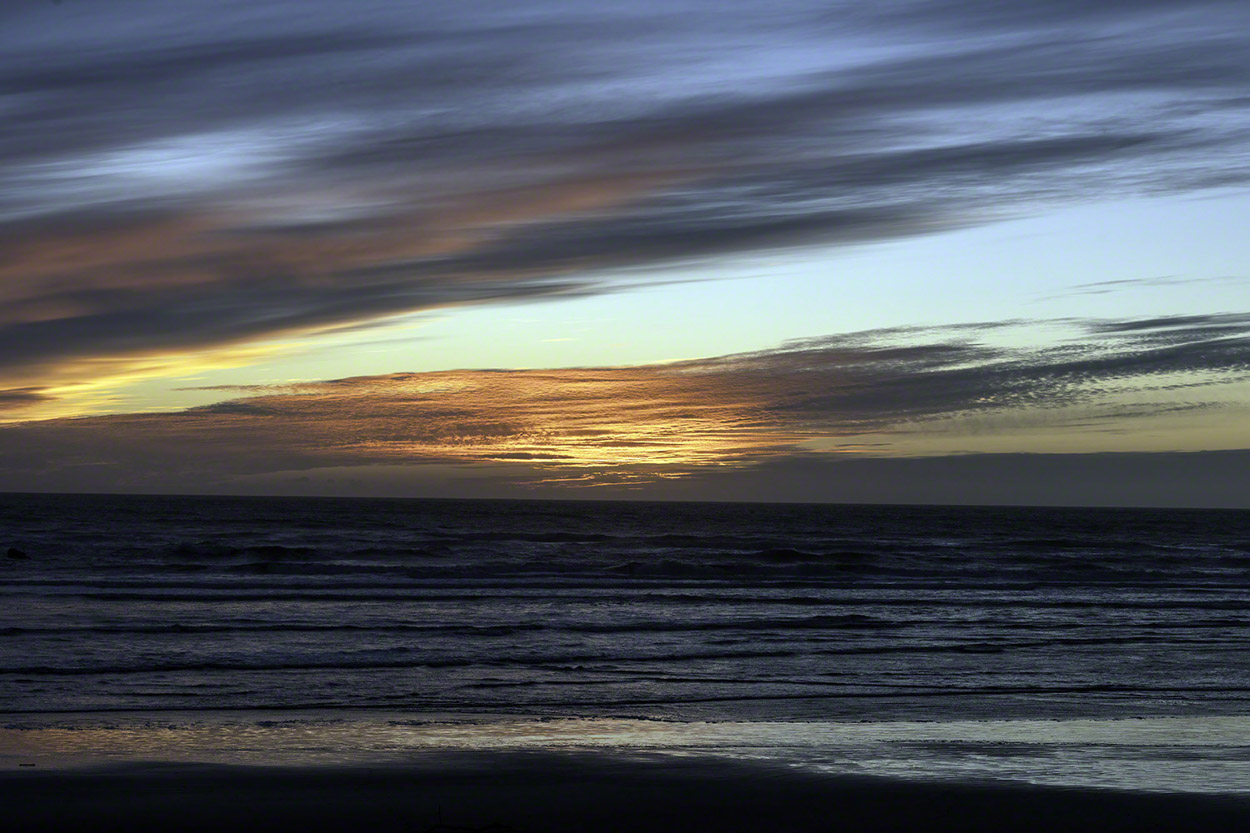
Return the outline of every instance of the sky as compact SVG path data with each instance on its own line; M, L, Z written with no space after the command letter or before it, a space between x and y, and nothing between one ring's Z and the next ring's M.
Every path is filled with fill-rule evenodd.
M0 490L22 491L1217 506L1250 506L1250 4L1235 0L992 0L494 2L9 0L0 11Z

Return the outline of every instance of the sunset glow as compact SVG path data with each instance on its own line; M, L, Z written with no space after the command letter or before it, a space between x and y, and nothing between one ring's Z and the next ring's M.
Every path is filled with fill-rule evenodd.
M520 497L557 488L639 498L674 480L688 483L759 470L759 498L775 494L767 467L803 469L816 461L961 458L977 455L1082 455L1093 472L1098 454L1191 454L1248 449L1247 190L1245 11L1220 2L1021 9L923 0L856 10L798 1L710 10L699 0L659 6L601 3L575 14L559 3L481 9L368 2L347 18L334 4L225 3L210 17L131 0L120 6L18 3L3 12L6 127L0 153L0 473L38 490L281 490L360 481L359 494L436 494L471 481ZM817 495L832 475L813 475L796 489Z

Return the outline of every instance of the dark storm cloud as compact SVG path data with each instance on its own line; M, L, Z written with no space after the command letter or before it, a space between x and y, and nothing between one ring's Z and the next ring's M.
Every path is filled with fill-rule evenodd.
M298 2L221 2L211 8L122 0L110 4L10 2L0 14L0 384L15 387L81 381L98 359L118 363L180 350L200 350L441 306L614 288L605 271L812 243L858 243L982 222L1041 200L1204 187L1247 178L1245 99L1250 93L1250 42L1243 5L1226 3L904 2L871 5L809 2L466 3Z
M1003 346L1023 323L1007 322L924 330L903 327L801 341L773 350L658 365L540 370L471 370L358 377L286 386L240 388L245 397L173 413L128 414L0 425L0 477L48 489L68 482L108 490L241 488L253 479L318 469L427 465L487 467L487 476L524 461L528 483L576 480L585 485L646 483L794 458L800 443L821 442L840 449L853 438L897 438L926 435L956 420L962 431L995 432L1019 419L1038 421L1059 431L1119 431L1139 420L1174 413L1246 409L1250 402L1226 402L1230 384L1250 377L1250 317L1242 316L1237 336L1210 337L1202 320L1087 321L1068 342L1052 347ZM1138 334L1164 331L1189 337L1143 346ZM1165 402L1152 395L1170 390Z

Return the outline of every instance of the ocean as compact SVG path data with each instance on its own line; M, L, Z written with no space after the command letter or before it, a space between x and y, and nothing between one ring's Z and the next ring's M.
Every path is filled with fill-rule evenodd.
M0 494L0 554L11 547L27 557L0 557L0 763L50 766L126 760L316 763L392 759L427 749L608 749L766 759L843 773L1220 792L1250 791L1250 511L36 495Z

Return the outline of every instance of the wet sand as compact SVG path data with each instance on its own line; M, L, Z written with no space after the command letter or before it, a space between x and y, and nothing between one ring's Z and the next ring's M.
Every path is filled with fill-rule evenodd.
M423 756L403 765L305 768L132 764L92 769L45 770L22 768L0 773L0 828L9 831L230 831L234 830L317 831L418 831L491 830L500 832L643 831L916 831L1113 831L1250 829L1250 796L1142 793L1004 784L957 784L825 775L789 767L693 758L537 753L456 753Z

